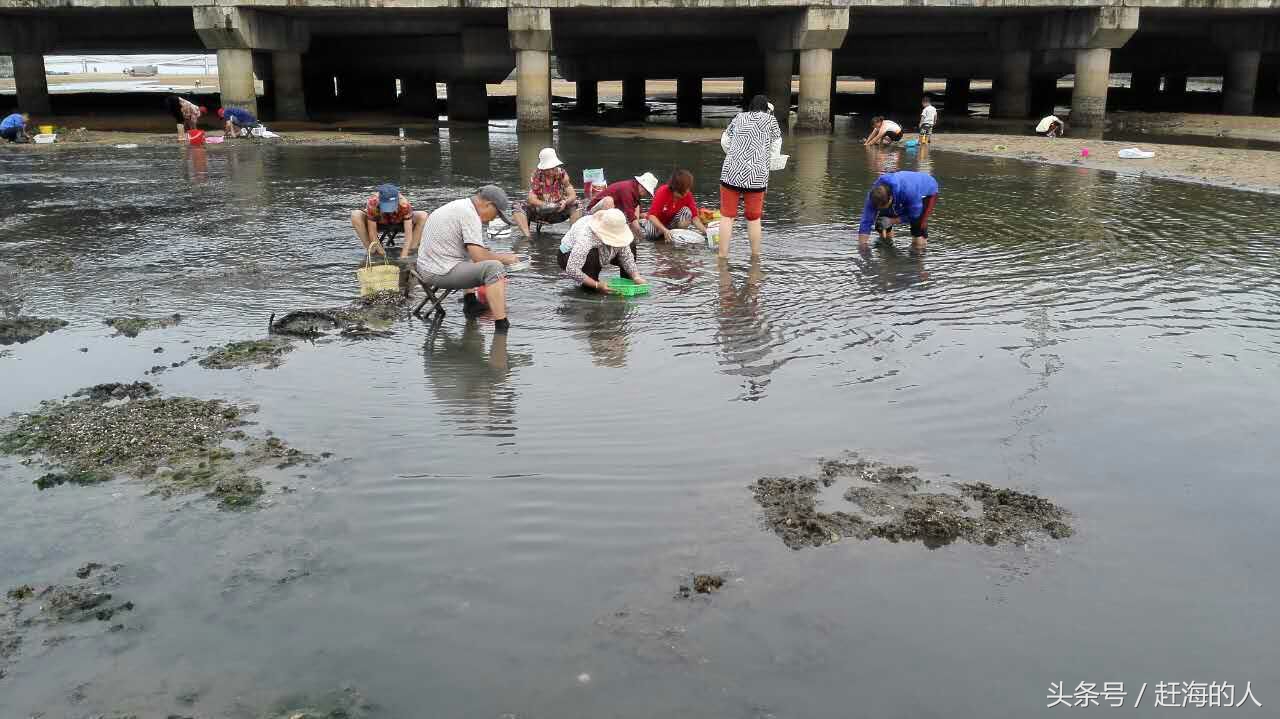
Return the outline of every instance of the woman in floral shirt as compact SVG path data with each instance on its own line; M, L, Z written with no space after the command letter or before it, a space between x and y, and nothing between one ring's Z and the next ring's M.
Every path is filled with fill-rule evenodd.
M576 193L568 174L553 148L543 148L539 154L539 163L530 180L530 189L525 203L516 206L512 217L527 239L531 238L530 223L555 224L566 221L575 222L581 217Z

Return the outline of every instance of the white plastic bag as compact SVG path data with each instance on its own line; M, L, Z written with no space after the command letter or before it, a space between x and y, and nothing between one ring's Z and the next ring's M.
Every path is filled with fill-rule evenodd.
M1118 151L1118 157L1125 159L1149 159L1154 158L1155 153L1150 151L1146 151L1136 148L1126 148Z
M769 164L769 171L778 171L784 169L786 166L790 155L782 154L775 154L770 157Z

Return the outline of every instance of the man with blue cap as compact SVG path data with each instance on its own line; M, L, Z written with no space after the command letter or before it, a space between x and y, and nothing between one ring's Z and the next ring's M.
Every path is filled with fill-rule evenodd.
M378 240L380 232L402 225L406 242L399 257L408 258L419 245L428 216L426 212L413 210L411 203L396 185L388 183L379 186L375 194L369 196L364 209L351 212L351 222L357 236L366 250L385 256L385 250Z

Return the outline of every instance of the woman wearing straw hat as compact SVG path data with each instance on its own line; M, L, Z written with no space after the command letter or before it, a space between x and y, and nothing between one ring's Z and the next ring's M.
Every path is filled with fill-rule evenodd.
M530 179L530 188L525 202L518 205L513 212L513 219L527 239L531 238L530 221L545 224L556 224L567 221L576 222L581 216L578 199L570 178L553 148L548 147L540 151L538 164Z
M739 200L743 202L752 257L759 256L762 236L761 222L763 201L767 189L771 155L779 154L781 147L781 131L765 95L755 95L744 111L736 116L722 136L721 145L725 152L721 178L721 213L718 254L721 259L727 258L731 239L733 222L737 215Z
M625 216L621 210L610 208L600 210L575 222L563 239L558 257L559 266L582 287L608 293L611 289L598 278L604 266L611 264L619 267L621 274L639 284L647 284L646 280L640 276L631 247L634 238Z

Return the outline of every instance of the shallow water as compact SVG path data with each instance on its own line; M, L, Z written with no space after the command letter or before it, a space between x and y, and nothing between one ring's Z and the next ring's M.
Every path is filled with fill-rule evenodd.
M1269 196L947 153L875 153L845 139L787 139L791 163L768 194L763 261L749 264L741 244L725 269L705 249L643 247L640 264L656 290L634 301L583 296L557 277L558 228L533 243L533 269L510 279L512 331L505 341L453 309L438 332L406 319L391 339L302 343L278 370L210 371L192 363L156 377L166 392L260 404L257 421L301 449L338 455L303 478L277 474L265 508L231 513L200 497L158 499L131 481L37 492L34 469L0 457L0 586L65 582L84 561L122 562L120 594L138 604L120 635L92 623L64 630L77 638L51 647L29 640L0 683L0 717L84 716L107 711L250 717L282 700L355 685L389 717L931 717L1024 717L1045 713L1051 682L1125 682L1131 706L1142 682L1151 684L1135 716L1168 716L1152 699L1156 681L1250 683L1263 708L1238 708L1238 715L1269 715L1280 701L1273 541L1280 514L1280 488L1275 484L1280 216ZM396 180L419 208L432 208L488 180L518 188L545 137L524 140L504 125L442 132L426 144L401 148L235 146L187 153L175 148L0 155L0 225L7 294L20 284L24 313L68 319L72 325L0 356L5 414L93 383L137 379L150 366L186 358L198 346L263 336L270 313L348 302L360 256L346 217L378 182ZM980 480L1042 494L1076 513L1076 537L1019 548L845 542L795 553L762 529L747 484L763 474L812 472L815 460L848 449L961 481ZM860 257L854 242L855 213L874 174L894 167L931 169L944 187L926 255L911 254L904 239ZM704 201L713 197L720 153L713 144L608 139L563 130L554 141L574 171L603 166L610 178L689 165ZM179 313L181 326L112 338L103 317ZM711 599L671 599L689 573L723 571L729 584Z

